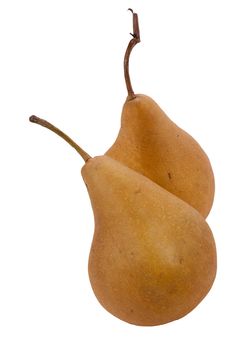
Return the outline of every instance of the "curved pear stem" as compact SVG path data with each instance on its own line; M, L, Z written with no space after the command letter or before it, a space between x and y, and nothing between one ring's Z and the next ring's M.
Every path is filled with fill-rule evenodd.
M40 125L52 131L56 134L62 138L74 148L79 154L83 159L86 162L88 162L86 161L92 157L87 153L79 146L68 136L63 132L59 129L47 121L43 119L37 117L33 115L29 118L29 121Z
M140 41L140 33L139 26L138 15L137 14L133 12L133 10L129 8L133 15L133 33L134 34L130 33L133 37L133 39L131 39L126 50L124 58L124 73L126 85L128 93L128 99L130 100L135 98L135 95L132 86L129 71L129 60L132 50Z

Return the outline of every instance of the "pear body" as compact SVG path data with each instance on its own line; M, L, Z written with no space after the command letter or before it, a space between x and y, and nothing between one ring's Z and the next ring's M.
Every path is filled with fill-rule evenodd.
M137 95L134 99L126 101L123 107L121 122L121 127L117 139L110 149L105 154L119 161L147 177L178 197L185 201L196 209L206 218L212 206L214 195L214 179L213 172L208 157L197 142L188 134L169 119L154 100L147 96L143 95Z
M82 175L89 193L95 218L95 231L89 258L89 277L95 295L104 308L120 319L132 324L144 326L151 326L163 324L183 317L199 304L211 288L216 272L216 253L214 240L210 229L202 216L193 208L147 178L108 156L100 156L88 160L82 170Z

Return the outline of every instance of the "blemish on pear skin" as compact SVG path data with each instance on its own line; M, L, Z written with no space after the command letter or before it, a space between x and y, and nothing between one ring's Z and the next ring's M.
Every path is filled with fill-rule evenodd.
M170 172L168 172L168 176L171 181L171 179L172 177Z

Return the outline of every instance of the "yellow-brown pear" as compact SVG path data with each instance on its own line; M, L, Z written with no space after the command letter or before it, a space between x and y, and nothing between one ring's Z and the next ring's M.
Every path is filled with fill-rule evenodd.
M216 252L214 239L209 227L199 212L189 205L147 178L108 156L101 156L92 158L67 136L51 124L34 116L29 120L50 129L62 137L73 146L86 162L82 170L82 175L91 200L95 221L95 230L89 260L89 275L91 284L96 297L105 309L115 316L126 322L137 325L146 326L160 325L183 317L199 304L211 288L216 274Z
M124 63L125 73L125 78L128 92L128 96L123 108L121 120L121 127L116 140L106 154L142 174L185 201L195 208L206 218L212 206L214 197L214 177L210 162L206 154L197 142L187 133L176 125L164 112L154 100L147 96L138 94L134 94L131 83L129 73L129 59L132 49L140 40L138 21L137 15L134 13L134 37L130 42L126 51Z
M211 288L216 272L216 255L214 239L209 227L201 215L193 208L150 180L107 156L90 158L82 170L82 175L87 186L93 209L95 220L95 231L89 259L89 274L92 287L97 298L104 308L117 317L125 321L136 325L147 326L160 325L183 317L199 304Z

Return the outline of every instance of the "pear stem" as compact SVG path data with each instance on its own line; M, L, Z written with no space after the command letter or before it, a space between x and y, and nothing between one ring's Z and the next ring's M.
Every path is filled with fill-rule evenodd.
M74 148L79 154L83 159L86 162L88 162L86 161L92 157L87 153L79 146L68 136L63 132L59 129L47 121L33 115L29 118L29 121L40 125L52 131L56 134L62 138Z
M133 39L131 39L126 50L124 58L124 73L126 85L128 93L128 99L130 100L135 98L136 97L133 90L130 77L129 70L129 60L132 50L140 41L140 36L139 23L138 16L133 10L129 8L128 10L132 12L133 16L133 33L134 34L130 33L133 37Z

